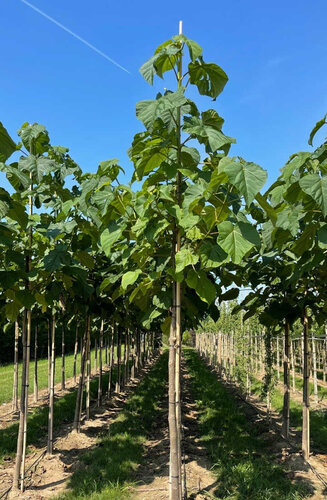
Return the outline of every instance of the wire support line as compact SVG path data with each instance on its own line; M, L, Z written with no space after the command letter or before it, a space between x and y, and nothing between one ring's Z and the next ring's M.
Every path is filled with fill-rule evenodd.
M58 21L47 14L43 11L26 0L19 0L23 3L48 20L53 23L72 36L81 42L99 55L103 57L110 62L120 69L129 74L131 72L121 65L116 61L110 57L105 53L71 30Z

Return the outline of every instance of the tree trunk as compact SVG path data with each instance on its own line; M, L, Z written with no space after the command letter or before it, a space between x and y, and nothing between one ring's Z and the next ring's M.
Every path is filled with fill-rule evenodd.
M296 386L295 367L295 359L294 350L295 350L293 341L291 339L290 344L290 349L291 361L292 379L292 391L295 392Z
M277 337L276 342L276 355L277 371L277 375L278 383L280 380L280 356L279 341L279 337Z
M309 389L309 346L308 339L309 329L307 313L305 307L303 318L303 348L304 346L303 355L303 408L302 431L302 449L305 460L309 458L310 450L310 412Z
M65 333L64 326L62 326L62 354L61 373L61 390L65 390Z
M117 337L117 375L115 392L120 394L121 388L121 335L120 326L118 326Z
M35 330L34 345L34 382L33 386L34 392L34 402L38 402L38 327L36 326L34 332Z
M78 323L76 326L75 336L74 353L73 370L73 374L74 384L76 384L76 374L77 362L78 344Z
M91 367L91 363L90 334L90 315L88 318L87 339L87 368L86 389L86 419L90 419L90 387Z
M50 397L51 375L51 334L50 319L48 319L48 397Z
M314 399L317 404L318 402L318 391L317 372L317 363L316 346L316 342L314 337L314 333L312 331L312 361L313 375L314 395Z
M54 396L55 374L55 336L56 326L55 317L53 314L52 319L52 324L51 347L51 372L50 391L49 404L48 427L48 441L47 450L48 454L53 455L53 438L54 404Z
M73 428L78 432L80 431L81 417L82 406L83 398L83 390L85 374L86 351L88 331L89 317L88 315L84 332L83 339L81 339L81 370L78 387L75 410L74 421Z
M95 345L94 362L94 370L96 374L97 372L98 364L97 360L98 362L98 346L97 339L95 339Z
M18 360L19 356L19 324L17 319L15 322L15 334L14 355L14 370L13 387L13 391L12 410L14 411L18 411L18 388L19 366Z
M177 428L176 405L176 381L175 383L176 375L176 314L174 285L173 290L173 303L171 325L170 329L169 350L169 395L168 393L169 401L168 415L169 427L170 451L169 487L169 496L170 500L180 500L179 487L179 480L180 474L178 458L178 443Z
M284 328L284 345L283 368L284 392L283 409L282 413L283 417L282 429L282 433L285 438L289 438L290 413L290 362L289 355L290 347L289 324L286 320Z
M111 341L108 338L109 346L109 355L110 367L108 383L108 396L110 397L113 391L113 378L114 358L114 326L112 326Z
M28 337L26 329L27 327L27 312L25 309L23 319L22 335L23 349L22 378L20 405L20 414L18 435L17 442L17 450L15 467L13 481L13 491L17 492L19 488L19 482L22 481L22 487L23 489L24 471L22 469L24 442L25 428L25 421L28 409L26 406L26 402L28 397L28 372L27 365Z
M97 403L98 407L101 406L102 402L102 361L103 341L104 320L102 318L100 328L99 349L99 367L98 388L98 396Z

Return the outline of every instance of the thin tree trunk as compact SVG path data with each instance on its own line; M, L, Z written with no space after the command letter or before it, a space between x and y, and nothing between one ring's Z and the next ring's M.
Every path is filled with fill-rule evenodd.
M277 337L276 342L276 355L277 371L277 375L278 383L280 380L280 356L279 341L279 337Z
M18 388L19 366L18 360L19 356L19 324L17 319L15 322L15 334L14 355L14 370L13 389L13 393L12 410L14 411L18 411Z
M38 402L38 328L36 325L35 329L34 346L34 387L33 385L34 393L34 402Z
M111 341L108 338L109 346L109 355L110 367L108 383L108 396L110 397L113 391L113 378L114 358L114 326L112 326Z
M90 387L91 367L91 363L90 334L90 318L88 322L87 335L87 368L86 389L86 419L90 419Z
M302 449L305 460L309 458L310 450L310 412L309 389L309 346L308 339L309 329L307 313L305 307L304 311L303 322L303 345L304 349L303 354L303 408L302 431Z
M314 395L314 399L317 404L318 402L318 391L317 372L317 363L316 346L316 342L314 337L314 333L312 333L312 361L313 375Z
M94 363L94 370L96 374L97 372L97 368L98 362L97 364L98 358L98 346L97 339L95 339L95 346Z
M135 345L135 336L133 333L131 336L131 379L133 380L135 377L135 364L136 360Z
M100 328L99 349L99 367L98 388L98 396L97 403L98 407L101 406L102 402L102 361L103 341L104 320L102 318Z
M79 379L78 389L77 393L75 411L74 419L74 423L73 427L75 431L80 432L81 416L83 397L83 390L85 374L86 351L88 331L89 317L88 315L84 332L83 339L81 339L81 371Z
M169 496L170 500L180 500L179 487L179 479L180 475L179 471L178 454L177 418L176 417L176 385L175 381L176 375L176 319L175 296L175 285L173 285L173 300L172 317L170 330L169 349L169 391L168 395L169 399L168 412L170 448L170 458L169 481Z
M292 391L295 392L296 386L295 367L294 344L294 343L291 339L290 344L291 363L292 377Z
M74 353L73 370L73 374L74 384L76 384L76 374L77 362L78 344L78 323L76 326L75 336Z
M53 314L52 319L52 324L51 347L51 374L50 391L49 404L48 427L48 441L47 450L48 454L53 455L53 437L54 403L54 396L55 374L55 340L56 324L55 317Z
M282 413L283 417L282 429L282 433L285 438L289 438L290 413L290 361L289 357L290 345L289 328L289 324L286 320L285 324L284 337L284 350L283 369L284 391L283 409Z
M51 334L50 319L48 319L48 397L50 397L51 375Z
M23 319L22 335L23 349L22 378L20 405L20 414L18 435L17 442L17 447L16 460L14 472L13 483L13 492L16 494L19 488L19 482L22 481L23 482L24 475L24 471L22 470L23 452L24 444L25 422L25 416L28 410L26 406L26 392L28 398L28 385L27 354L28 346L27 325L27 312L25 309Z
M62 354L61 373L61 390L65 390L65 333L64 326L62 326Z
M120 393L121 389L121 335L120 326L118 326L118 330L117 335L118 335L117 340L117 375L115 392L118 393Z

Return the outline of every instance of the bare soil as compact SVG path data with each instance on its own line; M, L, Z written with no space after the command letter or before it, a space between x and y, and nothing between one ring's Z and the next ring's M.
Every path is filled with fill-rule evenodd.
M210 463L206 450L200 443L198 431L198 413L190 391L190 379L183 365L183 401L182 405L183 433L183 443L182 454L184 455L188 500L202 500L208 498L208 494L212 494L217 483L215 477L210 471ZM165 500L169 498L169 447L167 398L164 404L164 416L154 424L151 438L146 443L147 451L145 457L145 464L138 469L137 476L138 485L133 491L132 500Z
M67 489L68 481L76 469L83 466L78 462L83 453L98 445L98 437L105 432L119 414L125 403L143 376L152 366L153 361L140 371L139 376L128 383L124 392L107 399L101 407L92 406L90 419L83 422L80 433L74 432L72 423L63 425L60 430L55 436L54 452L52 456L45 454L36 466L28 472L25 484L25 492L15 495L11 492L9 498L39 500L51 498L61 493ZM14 467L14 461L9 460L0 466L1 485L0 493L11 486ZM26 465L27 470L40 455L45 451L41 446L27 456ZM46 436L44 436L41 445L46 443Z
M311 500L322 500L327 499L327 454L312 453L308 462L303 459L301 448L301 432L290 427L290 436L288 440L284 439L281 434L282 428L282 416L277 412L273 410L270 413L270 422L269 431L259 436L266 441L271 457L281 464L288 472L290 479L304 481L308 483L312 490L312 496L307 498ZM267 415L266 404L257 397L252 395L246 399L237 384L224 378L219 380L234 394L236 400L254 426L264 428L267 421ZM217 370L212 370L214 371L218 374Z

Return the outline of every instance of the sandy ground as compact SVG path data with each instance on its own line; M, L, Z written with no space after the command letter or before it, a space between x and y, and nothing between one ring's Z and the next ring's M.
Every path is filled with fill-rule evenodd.
M67 489L67 481L79 465L79 457L86 451L97 446L99 436L110 426L141 379L151 366L151 362L147 367L140 372L139 377L129 382L125 391L105 401L100 408L93 406L91 410L91 417L88 421L84 420L80 433L74 432L72 423L62 426L55 436L54 455L50 456L45 454L36 466L31 469L27 474L24 493L10 494L10 498L37 500L52 498ZM7 460L0 468L1 484L0 493L6 488L11 486L14 464L13 460ZM35 460L45 450L41 446L46 444L46 436L41 438L40 446L26 458L26 469L28 469Z

